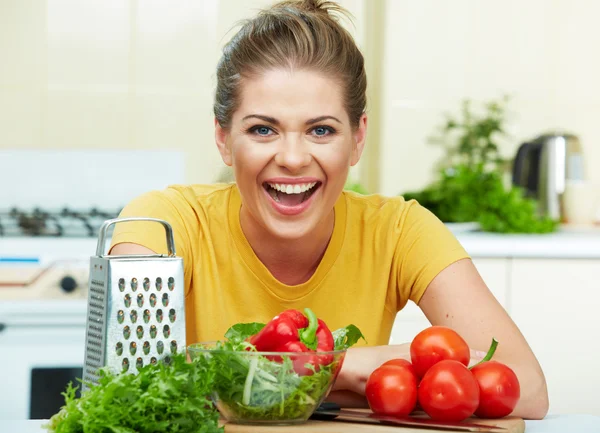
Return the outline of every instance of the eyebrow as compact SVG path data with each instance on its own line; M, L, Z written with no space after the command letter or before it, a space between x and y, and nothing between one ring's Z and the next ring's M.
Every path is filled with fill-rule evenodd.
M245 116L242 120L244 121L252 118L256 118L275 125L279 125L280 123L278 120L272 117L256 114L250 114L252 115ZM333 116L327 115L323 115L325 116L321 116L307 120L305 123L307 125L312 125L316 123L321 122L325 120L333 120L341 124L343 123L337 118Z

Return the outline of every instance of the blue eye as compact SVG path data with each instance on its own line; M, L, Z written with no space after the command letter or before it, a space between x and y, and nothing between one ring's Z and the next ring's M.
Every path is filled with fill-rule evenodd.
M318 126L313 129L313 134L318 137L322 137L335 133L335 132L332 127L324 126Z
M274 131L270 128L266 126L262 126L259 125L252 127L249 131L262 137L267 137L271 135Z

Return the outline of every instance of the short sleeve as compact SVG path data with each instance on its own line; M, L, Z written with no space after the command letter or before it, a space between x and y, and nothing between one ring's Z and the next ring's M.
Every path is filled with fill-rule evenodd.
M190 205L180 193L174 190L154 191L146 193L132 200L119 214L119 218L136 217L147 217L160 219L169 223L173 231L176 255L183 258L186 277L186 287L189 287L191 277L192 261L189 237L190 228L186 226L186 221L181 213L185 214ZM167 245L165 228L160 224L155 222L123 222L115 225L110 248L121 243L135 243L148 248L158 254L167 254L168 250Z
M466 251L450 230L431 212L415 201L407 202L408 208L399 222L400 226L400 237L397 248L398 278L398 297L401 301L401 308L409 299L417 304L433 279L444 269L458 260L469 257Z

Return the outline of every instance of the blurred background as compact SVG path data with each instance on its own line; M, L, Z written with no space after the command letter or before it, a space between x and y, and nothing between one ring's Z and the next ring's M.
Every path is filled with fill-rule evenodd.
M600 103L600 28L600 2L593 0L340 0L354 16L354 23L344 22L365 54L368 76L369 135L363 160L351 171L347 189L416 198L447 223L468 250L492 291L524 332L546 372L551 396L551 411L600 413L597 403L588 399L600 384L600 377L586 374L600 361L600 351L589 346L586 329L600 329L597 308L599 304L600 235L597 226L600 191ZM0 418L44 417L57 408L57 392L68 379L80 374L89 260L95 249L98 226L138 194L174 183L207 183L232 180L215 147L212 108L216 64L222 47L235 32L237 22L273 2L263 0L0 0L0 389L14 389L0 396ZM414 305L399 314L391 342L407 342L428 322Z

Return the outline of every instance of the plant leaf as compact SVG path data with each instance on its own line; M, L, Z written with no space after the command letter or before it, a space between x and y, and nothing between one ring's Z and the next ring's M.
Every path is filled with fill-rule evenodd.
M348 348L352 346L357 343L361 339L366 340L359 328L351 324L343 328L340 328L332 332L334 339L334 350L343 350Z
M226 338L235 343L238 343L245 340L250 337L258 333L265 325L264 323L254 322L248 323L239 323L234 325L229 328L225 334L225 338Z

